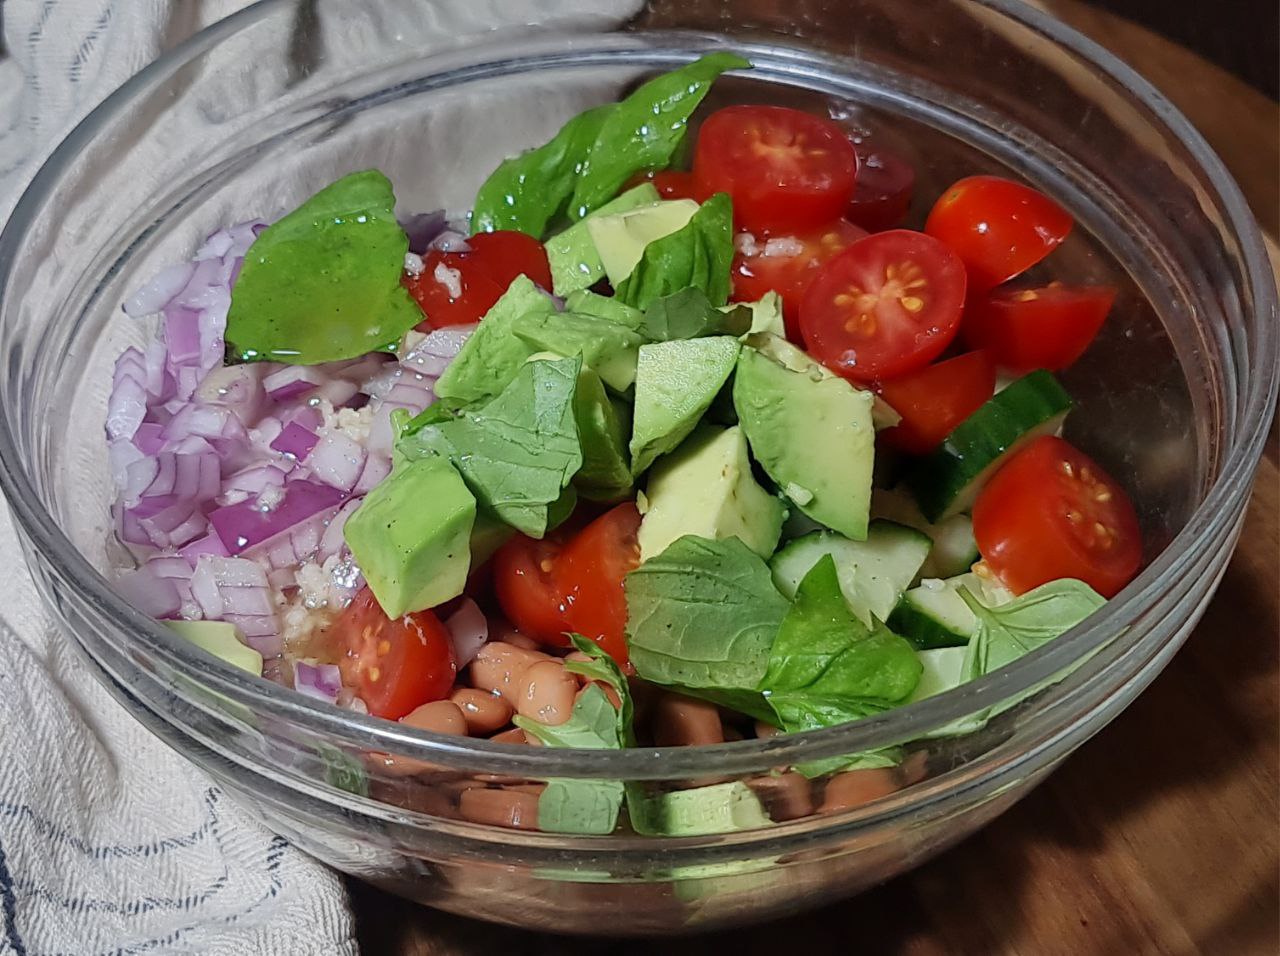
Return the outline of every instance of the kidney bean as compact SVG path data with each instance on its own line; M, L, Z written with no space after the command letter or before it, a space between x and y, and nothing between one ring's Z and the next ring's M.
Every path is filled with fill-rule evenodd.
M892 794L899 789L893 770L886 768L874 768L847 771L834 776L827 781L820 809L824 813L832 813L855 808Z
M724 743L724 733L718 709L711 703L664 692L655 703L652 718L654 744L660 747L671 746L691 746Z
M514 711L508 702L496 694L473 688L457 688L449 698L461 711L465 719L468 732L475 736L482 736L496 732L508 724Z
M528 830L537 830L539 796L531 793L498 789L486 789L474 788L462 791L459 800L459 811L464 818L474 823Z
M565 722L571 714L578 686L572 674L566 671L562 663L555 660L546 660L533 663L520 676L520 684L515 704L517 712L523 716L547 725L557 725Z
M449 700L440 700L421 705L399 720L402 723L429 732L444 734L467 735L467 725L463 711L457 704Z
M762 721L757 720L754 724L755 734L758 739L768 739L779 735L783 732L777 727Z
M809 815L813 812L814 806L811 783L802 774L795 771L747 779L746 784L761 800L771 818L777 822L789 820Z
M554 661L550 656L499 642L490 642L481 649L469 667L470 681L475 688L500 694L512 707L516 706L523 686L521 679L525 671L535 663Z

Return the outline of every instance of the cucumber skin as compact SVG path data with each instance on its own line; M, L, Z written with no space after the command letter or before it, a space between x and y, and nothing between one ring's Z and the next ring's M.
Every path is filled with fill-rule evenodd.
M890 615L886 623L891 630L905 638L916 650L928 650L949 647L962 647L967 645L968 640L956 635L940 625L929 616L905 602L900 602Z
M1049 371L1037 370L1017 380L990 399L952 432L937 450L919 462L905 480L926 519L933 524L965 508L972 502L963 500L967 491L1010 450L1068 412L1072 406L1071 398Z

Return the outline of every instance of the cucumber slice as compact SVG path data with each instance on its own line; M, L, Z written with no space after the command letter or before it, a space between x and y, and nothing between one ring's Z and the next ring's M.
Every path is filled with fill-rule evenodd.
M932 539L933 547L920 572L921 578L947 578L967 572L980 557L974 536L971 518L965 514L958 514L932 525L926 520L912 497L906 491L896 489L873 489L871 511L873 517L884 518L922 531Z
M922 650L917 655L923 667L920 679L915 690L907 702L913 703L955 688L962 682L967 647L945 647L935 649Z
M890 628L921 650L961 646L968 643L977 624L974 614L958 593L961 587L966 587L991 607L1006 602L1010 597L1004 589L989 585L975 574L966 573L945 580L925 579L919 586L907 591L886 622Z
M772 559L771 566L776 587L789 598L793 597L803 577L825 555L830 554L834 560L842 592L852 611L869 624L872 616L883 622L898 603L928 555L931 543L927 535L897 523L881 520L870 523L866 541L853 541L834 532L821 531L808 534L785 545Z
M926 519L934 523L971 508L980 488L1010 452L1043 435L1055 433L1072 405L1071 399L1049 372L1038 369L1015 381L990 399L952 432L935 452L923 459L907 477L906 482Z

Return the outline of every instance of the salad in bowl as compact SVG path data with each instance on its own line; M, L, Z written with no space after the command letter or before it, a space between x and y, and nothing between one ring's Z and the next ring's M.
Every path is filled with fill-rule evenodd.
M987 675L1075 626L1131 581L1144 560L1139 520L1124 488L1059 433L1074 402L1055 376L1083 354L1112 309L1114 289L1038 280L1074 223L1056 201L1012 179L974 174L942 191L919 230L903 228L915 186L912 167L889 148L827 116L773 105L732 105L701 115L698 107L719 75L751 65L732 53L712 53L573 118L549 141L505 161L483 183L468 214L397 214L393 184L377 169L351 172L273 223L251 220L214 232L189 261L167 268L124 304L130 316L158 323L154 340L119 356L105 426L115 484L114 531L130 558L117 587L134 604L225 661L329 704L429 731L557 749L693 746L829 728L907 705ZM359 758L380 775L422 781L430 812L493 825L567 833L706 834L753 827L868 803L920 778L909 747L781 767L745 781L698 779L662 794L619 782L470 777L369 751ZM989 711L939 731L957 737L982 727Z

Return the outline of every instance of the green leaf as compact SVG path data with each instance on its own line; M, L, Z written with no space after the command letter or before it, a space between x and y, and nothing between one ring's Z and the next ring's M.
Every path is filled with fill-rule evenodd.
M627 575L625 580L631 660L639 675L655 683L691 688L754 690L767 670L770 646L787 611L787 602L775 588L767 564L736 537L714 541L686 535Z
M574 479L574 485L585 498L598 501L615 501L629 495L634 485L626 445L631 423L631 408L626 403L608 396L598 375L585 367L581 373L575 397L574 407L584 463Z
M909 697L918 682L923 667L910 644L874 618L870 629L851 611L843 596L834 560L826 554L806 573L772 646L768 669L761 685L786 731L795 731L830 726L877 713Z
M813 760L796 764L793 769L807 778L812 779L850 770L890 768L898 766L905 757L900 747L891 747L882 750Z
M617 108L617 104L606 104L586 111L569 120L553 138L542 146L506 160L490 175L478 192L471 215L471 229L476 233L504 229L521 231L540 239L551 220L566 210L588 155L605 121Z
M615 289L617 299L624 303L645 311L656 300L691 287L701 289L713 306L725 305L730 291L730 268L733 258L731 201L726 193L717 193L705 202L684 228L648 244L636 269Z
M355 795L367 797L369 793L369 783L367 773L359 760L340 749L328 744L315 744L313 749L325 767L325 779L330 785Z
M1071 578L1049 582L999 607L986 607L965 587L958 593L978 618L979 628L970 642L972 654L964 670L970 679L993 672L1041 646L1075 626L1106 603L1104 598L1085 583Z
M741 335L750 330L752 315L749 307L735 307L725 311L713 306L701 288L690 287L652 301L645 312L639 331L652 342L689 339L718 334Z
M550 780L539 800L539 829L550 832L593 834L608 834L614 830L624 794L623 783L615 780L585 780L557 778ZM522 716L512 719L515 724L547 747L590 749L620 749L623 739L620 733L620 714L597 685L590 685L579 697L568 720L558 725L547 725Z
M623 747L630 747L635 745L633 721L634 706L629 683L618 664L596 643L577 633L569 633L569 638L575 649L591 658L590 662L567 660L564 665L567 671L610 685L618 695L621 705L616 711L618 736Z
M666 168L684 138L689 118L718 76L729 69L750 69L750 62L735 54L716 52L704 56L690 64L647 81L622 101L605 119L590 150L569 205L570 218L579 219L612 198L632 175L640 170Z
M549 315L555 312L555 305L527 276L521 275L514 280L496 303L489 310L434 386L436 396L458 405L482 401L496 396L512 381L536 349L514 334L514 329L521 320L529 316Z
M230 354L240 361L279 361L302 366L356 357L373 351L393 349L404 333L422 321L422 313L400 283L408 239L394 217L395 198L388 178L374 169L348 175L325 188L265 230L250 247L233 289L225 336Z
M449 457L478 501L507 524L532 537L541 538L553 522L548 515L583 462L573 405L582 360L575 357L556 361L539 360L526 363L499 396L480 409L463 411L455 418L426 426L397 443L397 453L408 459L437 455Z

